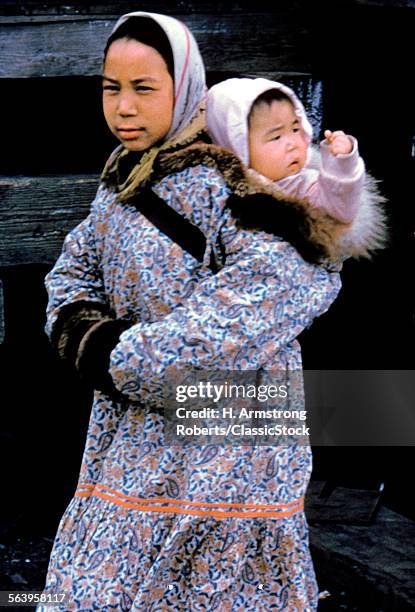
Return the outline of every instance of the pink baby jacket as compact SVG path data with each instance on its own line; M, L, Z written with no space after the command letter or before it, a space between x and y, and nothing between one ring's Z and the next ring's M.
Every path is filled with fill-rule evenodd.
M326 139L320 143L320 160L316 169L315 157L312 153L312 129L303 105L291 89L283 84L265 79L233 78L216 84L209 90L207 100L207 127L214 142L236 154L246 166L250 165L249 155L248 118L252 105L258 96L271 89L278 89L289 97L303 129L310 143L308 159L305 167L297 173L273 182L287 196L308 201L311 206L322 208L330 215L343 223L352 223L358 211L365 179L365 168L364 163L358 152L357 140L349 135L353 146L351 153L334 156L330 151ZM270 182L268 178L262 177L263 182Z

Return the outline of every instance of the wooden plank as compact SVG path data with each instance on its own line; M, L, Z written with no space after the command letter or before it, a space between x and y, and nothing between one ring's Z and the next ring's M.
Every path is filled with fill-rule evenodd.
M355 0L355 3L360 6L376 6L381 7L400 8L404 8L408 7L411 8L415 8L415 0Z
M59 254L65 235L83 219L87 216L91 202L94 197L98 182L97 176L65 176L0 178L0 266L19 265L17 264L53 263Z
M287 7L298 11L307 9L311 4L310 0L278 0L278 3L271 3L267 0L256 0L254 4L251 0L234 0L230 3L223 0L219 2L203 0L182 0L174 2L167 0L145 0L139 4L139 9L144 11L157 12L168 14L218 13L229 11L229 3L233 12L239 12L254 13L260 11L272 12ZM109 1L104 3L75 1L69 3L64 0L52 1L25 0L25 3L17 0L3 0L0 6L0 15L67 15L71 14L104 15L117 15L138 10L137 2L132 2L128 0ZM415 7L415 0L329 0L332 6L350 7L356 5L390 7ZM313 7L314 11L324 10L321 0L313 0Z
M138 4L129 0L108 1L104 3L94 2L83 2L77 1L68 3L64 0L40 2L36 0L27 0L23 3L16 0L3 0L0 6L0 15L58 15L71 14L110 15L115 16L138 10L169 14L219 13L228 12L243 12L252 13L260 11L271 12L285 8L296 8L300 5L305 6L310 0L279 0L275 5L267 0L257 0L254 7L251 0L235 0L231 3L225 0L217 2L206 0L180 0L172 2L171 0L144 0Z
M255 72L259 68L263 71L287 71L310 72L310 33L301 14L291 9L267 14L205 14L178 15L189 27L197 39L208 70ZM14 78L99 75L101 71L102 53L105 42L116 19L99 18L95 19L59 19L50 21L16 20L11 16L0 24L0 78Z

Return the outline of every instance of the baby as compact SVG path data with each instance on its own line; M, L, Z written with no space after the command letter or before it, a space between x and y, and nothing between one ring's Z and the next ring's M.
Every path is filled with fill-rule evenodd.
M320 143L321 163L318 170L310 166L312 129L302 104L291 89L280 83L261 78L234 78L218 83L209 90L207 102L207 126L214 143L232 151L245 165L276 184L283 194L307 201L310 205L324 209L329 215L343 223L351 223L357 214L365 177L364 164L358 153L357 140L341 131L324 131L325 140Z

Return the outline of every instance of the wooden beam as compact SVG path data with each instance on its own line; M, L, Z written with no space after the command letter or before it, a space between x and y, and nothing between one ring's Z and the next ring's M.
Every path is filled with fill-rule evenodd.
M354 0L356 5L363 6L374 6L392 8L415 8L415 0ZM351 3L349 0L349 4Z
M176 15L187 24L197 39L208 70L251 72L262 71L287 71L310 72L310 34L300 12L286 9L278 12L263 14L204 14ZM101 71L102 53L106 39L113 28L116 19L103 18L63 17L47 18L27 18L3 17L0 22L0 78L15 78L99 75Z
M300 12L310 7L310 0L278 0L278 3L271 3L267 0L256 0L253 4L252 0L233 0L231 4L225 0L217 2L206 0L143 0L139 5L139 10L169 14L175 14L179 12L183 14L206 13L214 14L232 11L234 13L243 12L250 14L257 12L273 12L287 7ZM131 2L131 0L110 0L106 3L73 1L69 3L65 0L46 1L32 0L3 0L0 5L0 15L37 15L117 15L138 10L137 2ZM351 7L356 5L390 7L415 7L415 0L330 0L330 6ZM313 11L317 12L326 8L321 0L313 0Z
M83 176L15 177L4 177L0 179L0 266L25 264L53 263L59 254L65 235L87 215L98 184L98 177L87 175Z
M109 0L105 2L85 2L79 0L69 3L64 0L53 1L49 0L41 2L37 0L4 0L0 5L0 15L72 15L76 14L85 15L105 15L118 16L122 14L139 10L174 15L179 13L183 14L206 13L215 14L227 12L237 13L242 12L250 14L257 12L272 12L287 8L297 10L301 7L305 7L310 0L278 0L278 3L271 3L267 0L257 0L253 6L252 0L222 0L218 1L210 0L144 0L139 3L129 0Z

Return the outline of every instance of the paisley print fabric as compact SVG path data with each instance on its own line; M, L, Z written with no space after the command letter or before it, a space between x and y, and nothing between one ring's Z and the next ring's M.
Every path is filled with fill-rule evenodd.
M289 384L292 373L301 371L301 355L296 336L331 305L340 288L339 275L304 262L292 246L262 232L237 231L225 205L229 190L219 174L202 165L166 177L153 187L156 193L203 231L207 239L206 260L201 264L160 232L129 204L116 202L114 194L101 186L87 219L68 235L61 256L46 279L49 296L47 331L51 332L61 306L82 299L110 305L118 317L128 317L136 323L122 335L111 355L111 374L124 399L116 402L99 392L95 394L77 491L61 521L51 557L45 591L69 593L63 610L206 611L316 610L317 594L302 503L311 471L311 453L308 445L262 446L254 443L245 445L172 446L164 440L163 380L170 366L230 369L262 369L264 377L272 381L272 370L284 371ZM208 266L211 247L224 267L214 276ZM296 390L287 400L303 408L303 395Z

